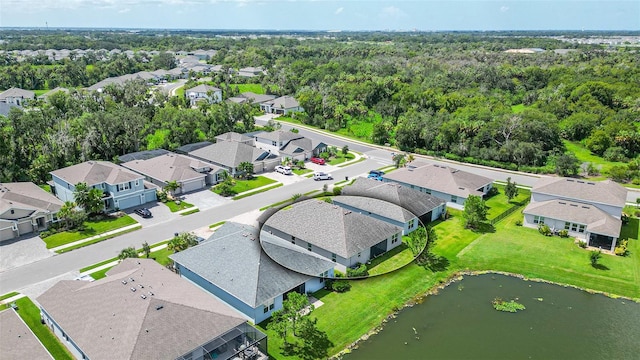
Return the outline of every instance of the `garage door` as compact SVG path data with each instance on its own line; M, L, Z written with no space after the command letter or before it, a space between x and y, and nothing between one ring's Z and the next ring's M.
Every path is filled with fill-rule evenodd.
M18 224L18 226L19 234L22 235L29 233L30 233L33 231L33 227L30 221L29 219L29 221L21 223Z
M198 179L188 182L184 182L182 185L182 192L185 193L202 189L205 185L204 183L204 179Z
M9 227L10 228L7 228L0 230L0 242L13 239L14 238L14 234L13 230Z
M115 206L121 209L125 209L141 205L141 202L140 195L134 195L134 196L127 198L122 199L118 199L118 204Z

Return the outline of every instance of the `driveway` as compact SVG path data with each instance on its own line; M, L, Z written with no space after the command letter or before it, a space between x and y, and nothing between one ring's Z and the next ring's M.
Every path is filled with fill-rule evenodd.
M207 188L202 190L179 195L183 200L198 207L202 211L228 203L231 200L214 193Z
M287 185L301 181L307 179L303 176L299 176L294 174L289 175L285 175L274 171L271 172L269 172L260 174L260 175L279 182L283 184L283 185Z
M143 218L134 212L135 208L126 209L125 212L129 215L135 220L142 225L143 228L157 224L173 220L181 216L171 212L169 208L165 205L159 202L151 202L142 206L150 210L153 216L150 218Z
M45 244L39 236L32 234L28 234L17 239L0 243L0 252L3 256L0 256L0 272L44 259L52 256L55 254L47 249Z

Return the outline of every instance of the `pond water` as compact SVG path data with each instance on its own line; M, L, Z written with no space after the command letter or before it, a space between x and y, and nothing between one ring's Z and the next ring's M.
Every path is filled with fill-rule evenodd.
M491 274L476 276L466 276L464 280L452 284L435 296L428 296L423 303L404 310L394 319L390 319L381 332L360 343L360 348L344 356L344 360L377 359L600 359L640 359L640 305L629 300L613 299L600 295L560 286L522 280L514 277ZM493 309L492 300L497 297L507 301L513 299L526 306L526 310L515 313L501 312Z

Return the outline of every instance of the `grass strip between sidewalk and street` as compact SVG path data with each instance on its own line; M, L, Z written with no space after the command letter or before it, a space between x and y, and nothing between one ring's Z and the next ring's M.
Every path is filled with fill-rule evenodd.
M18 292L11 292L4 295L0 296L0 301L13 297L19 294Z
M113 234L107 235L88 241L84 242L62 249L56 251L56 253L60 254L74 250L103 241L119 236L135 231L140 230L141 226L135 228L129 229Z

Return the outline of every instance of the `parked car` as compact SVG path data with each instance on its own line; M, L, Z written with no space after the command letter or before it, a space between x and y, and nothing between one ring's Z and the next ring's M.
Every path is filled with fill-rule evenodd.
M332 180L333 178L331 174L322 172L316 172L313 177L315 181L324 180Z
M289 166L285 166L279 165L275 167L275 171L282 174L287 175L291 175L292 173L292 171L290 167Z
M134 210L135 213L143 218L151 218L152 216L152 214L150 210L146 208L139 208Z
M367 178L372 179L379 181L383 181L383 180L382 176L376 175L378 174L370 173L369 173L367 177Z
M379 170L370 170L369 175L373 175L381 177L385 174L383 171Z
M322 158L316 157L314 157L310 159L311 162L320 165L325 165L325 160Z

